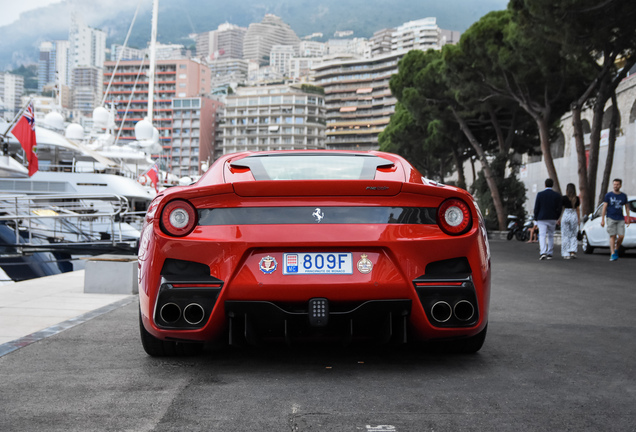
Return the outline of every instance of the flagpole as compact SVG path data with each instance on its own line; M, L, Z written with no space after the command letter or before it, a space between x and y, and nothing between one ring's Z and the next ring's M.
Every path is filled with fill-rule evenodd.
M9 132L17 122L20 118L29 105L33 100L34 99L30 98L26 105L23 106L19 112L12 121L6 131L4 132L3 137L6 138Z

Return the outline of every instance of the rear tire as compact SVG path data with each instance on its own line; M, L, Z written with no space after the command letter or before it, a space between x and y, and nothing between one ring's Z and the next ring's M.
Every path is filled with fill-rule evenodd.
M522 242L526 240L526 232L522 231L524 230L519 230L515 233L515 237L518 241L522 241Z
M153 357L193 356L200 354L203 350L204 344L196 342L186 342L166 341L156 338L146 330L143 324L140 310L139 315L139 319L140 333L142 345L146 353Z
M583 235L582 244L582 249L585 254L592 254L594 250L594 246L593 248L589 243L589 241L586 233L584 231Z
M507 240L512 240L513 236L514 238L514 233L513 231L509 231L507 234Z

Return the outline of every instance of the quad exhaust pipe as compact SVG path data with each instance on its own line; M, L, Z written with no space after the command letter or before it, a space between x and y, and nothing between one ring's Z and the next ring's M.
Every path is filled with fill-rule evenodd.
M458 321L466 322L473 318L475 313L475 309L472 303L466 300L461 300L452 307L447 301L437 301L431 308L430 313L432 318L439 323L444 323L450 320L454 316Z
M160 312L160 316L163 321L169 324L174 324L180 319L181 315L181 308L177 304L173 303L167 303L161 307Z
M202 322L205 315L205 311L201 305L197 303L191 303L185 307L183 313L184 319L188 324L192 325L196 325Z
M455 316L458 320L466 322L473 318L475 312L475 308L471 302L465 300L461 300L455 304L453 311Z
M168 324L175 324L180 320L182 316L186 323L190 325L196 325L201 323L205 316L205 310L199 303L190 303L183 310L175 303L167 303L160 308L160 316L163 321Z

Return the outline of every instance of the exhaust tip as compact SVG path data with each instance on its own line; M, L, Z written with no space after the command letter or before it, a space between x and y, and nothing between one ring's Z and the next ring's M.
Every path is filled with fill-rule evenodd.
M160 312L160 316L163 321L169 324L172 324L178 321L181 316L181 309L177 304L173 303L167 303L161 307Z
M475 309L472 303L466 300L461 300L455 304L454 309L454 314L457 319L461 321L469 321L474 315Z
M449 303L443 301L439 301L431 307L431 316L438 322L442 323L448 321L451 317L453 311Z
M184 318L187 323L191 325L196 325L202 322L205 315L205 311L201 305L196 303L191 303L185 307L184 312Z

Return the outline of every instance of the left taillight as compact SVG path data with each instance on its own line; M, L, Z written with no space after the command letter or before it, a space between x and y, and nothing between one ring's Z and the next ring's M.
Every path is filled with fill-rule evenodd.
M187 235L193 230L197 223L197 213L194 207L188 202L184 200L173 200L164 207L161 214L161 227L164 232L165 233L172 236L181 237Z
M460 235L465 233L471 229L472 225L472 215L469 205L465 202L456 198L452 198L444 201L439 207L437 213L437 219L439 227L446 233L450 235Z

